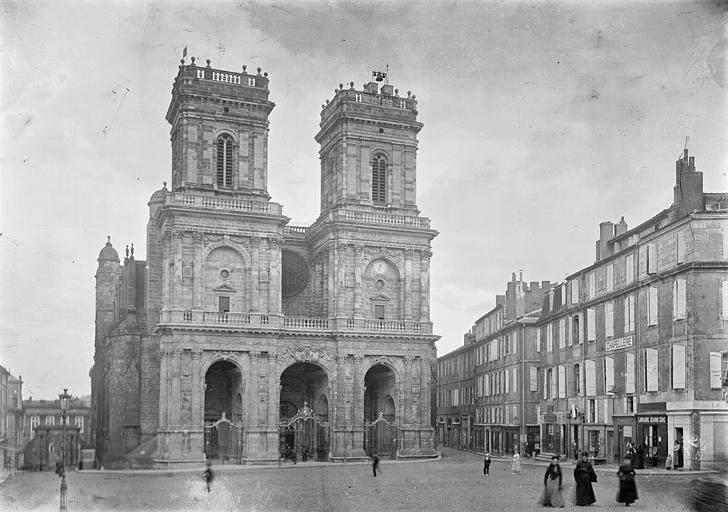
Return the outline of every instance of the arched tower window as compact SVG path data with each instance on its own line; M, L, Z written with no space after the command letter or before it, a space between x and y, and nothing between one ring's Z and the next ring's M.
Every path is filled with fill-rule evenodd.
M233 165L233 140L229 135L223 134L217 139L217 185L221 187L232 187Z
M372 201L376 204L386 204L386 159L381 155L376 155L372 163Z

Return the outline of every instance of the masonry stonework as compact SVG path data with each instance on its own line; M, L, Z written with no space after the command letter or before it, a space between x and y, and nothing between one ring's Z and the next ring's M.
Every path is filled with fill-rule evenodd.
M126 249L123 266L110 240L98 256L95 361L92 371L93 433L99 460L105 465L138 464L148 452L147 464L162 466L198 463L206 458L256 463L289 458L343 461L378 453L382 458L429 457L436 455L431 416L431 366L435 360L435 341L429 316L430 242L437 234L416 207L417 110L416 96L401 97L389 84L368 83L360 90L339 84L333 99L322 106L320 130L316 137L321 147L321 212L312 227L291 226L280 205L271 201L267 188L268 117L275 105L269 100L268 73L231 72L194 64L180 65L166 118L171 125L172 183L151 195L147 231L147 261L135 261L133 247Z

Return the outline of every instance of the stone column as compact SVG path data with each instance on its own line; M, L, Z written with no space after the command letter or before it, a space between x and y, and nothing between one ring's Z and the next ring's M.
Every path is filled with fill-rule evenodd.
M401 384L403 395L403 408L402 415L403 425L408 426L412 424L413 422L411 406L412 402L412 389L413 367L413 358L410 356L404 356L404 378Z
M276 239L269 239L270 254L269 286L268 311L269 314L281 314L282 310L282 306L280 293L281 285L281 247L280 240Z
M412 262L414 255L414 251L409 249L405 250L404 269L404 305L402 318L406 320L411 320L412 318L412 273Z
M337 259L338 251L336 242L331 242L330 246L327 271L328 275L328 307L329 317L336 317L338 313L337 300L337 285L336 280L338 276L338 271Z
M170 380L172 385L172 393L170 406L171 418L170 424L175 428L179 428L181 425L181 365L182 351L175 349L173 352L171 363L171 374L167 376Z
M250 242L251 244L251 266L250 279L251 283L250 294L250 312L260 312L259 281L260 278L259 273L260 268L259 261L260 240L257 238L251 238Z
M165 349L160 349L160 389L159 404L160 416L159 425L160 429L166 429L169 425L168 382L169 350Z
M277 360L277 355L269 353L267 358L268 362L267 367L268 384L267 393L267 405L268 409L267 414L267 425L269 429L273 429L277 428L279 411L279 392L280 392L278 375Z
M420 396L419 419L419 424L424 427L430 426L430 416L431 412L430 401L430 382L431 372L430 361L426 358L420 358Z
M203 263L202 259L203 247L203 237L201 232L195 231L192 236L194 256L193 265L193 292L192 309L204 309L203 304Z
M363 247L357 244L354 248L354 271L353 318L363 318L362 296L363 278L363 260L362 262Z
M421 293L420 302L420 321L429 322L429 273L430 275L429 263L431 252L429 251L424 251L421 253L420 270L420 295Z
M345 372L346 356L340 355L336 355L336 368L335 383L333 401L333 413L329 421L334 433L334 444L333 449L335 457L341 457L345 455L346 449L346 407Z
M183 282L182 273L183 269L182 260L182 250L184 233L181 231L174 231L172 235L172 254L171 259L174 265L171 292L172 290L172 299L171 303L173 307L178 308L182 307L182 290Z
M192 353L192 362L191 366L192 380L191 406L192 414L192 428L201 430L204 426L204 377L200 375L201 369L201 362L202 350L194 350Z
M354 375L352 387L352 405L351 409L352 419L352 423L354 434L352 450L352 455L357 456L363 456L364 452L363 448L364 444L364 405L365 383L365 376L362 368L363 358L359 356L354 356Z
M260 424L259 411L258 384L259 376L258 378L259 370L258 366L259 364L259 352L249 352L250 364L250 383L251 383L249 391L251 397L250 408L250 427L256 427Z

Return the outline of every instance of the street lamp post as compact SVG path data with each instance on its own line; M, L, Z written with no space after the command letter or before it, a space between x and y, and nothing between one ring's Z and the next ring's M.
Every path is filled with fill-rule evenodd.
M67 392L67 388L64 388L64 392L59 394L59 398L62 417L62 458L60 472L61 481L60 494L60 511L63 512L67 511L67 487L65 469L66 462L65 458L66 452L66 419L69 403L70 396Z

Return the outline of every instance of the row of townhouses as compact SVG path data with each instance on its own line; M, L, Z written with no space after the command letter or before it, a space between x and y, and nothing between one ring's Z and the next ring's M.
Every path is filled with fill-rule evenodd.
M638 452L646 465L663 465L669 452L677 466L694 469L716 467L728 463L728 207L728 193L704 193L703 178L687 151L677 162L673 205L630 230L625 221L601 223L595 263L568 275L563 282L525 282L514 274L504 296L496 296L496 307L477 320L465 337L463 346L437 359L437 439L443 445L502 454L518 452L525 456L555 453L570 457L585 450L598 462L617 462L630 448Z

